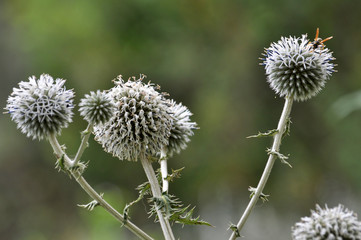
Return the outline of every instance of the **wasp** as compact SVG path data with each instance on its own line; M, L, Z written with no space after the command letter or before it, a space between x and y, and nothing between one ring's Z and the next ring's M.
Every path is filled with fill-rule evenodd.
M316 34L313 42L309 42L309 46L310 44L313 50L317 49L321 48L319 49L324 49L325 47L324 41L325 42L333 38L333 36L327 37L329 38L323 39L319 38L319 28L316 29Z

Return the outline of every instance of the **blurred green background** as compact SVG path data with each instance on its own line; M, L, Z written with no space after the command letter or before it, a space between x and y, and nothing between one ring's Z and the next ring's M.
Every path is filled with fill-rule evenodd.
M29 76L47 73L55 77L67 79L67 88L75 88L77 104L82 96L90 91L112 88L112 79L121 74L126 78L143 73L178 102L183 102L194 114L193 118L200 126L187 149L169 161L170 168L185 167L182 178L171 184L170 192L181 198L184 203L197 206L196 213L216 227L192 226L174 226L175 235L183 239L228 239L230 232L226 230L231 222L237 223L249 200L248 186L256 186L266 161L265 149L270 146L271 139L245 139L250 135L276 127L283 105L283 99L277 98L266 82L264 70L259 64L262 50L282 36L308 34L312 39L318 26L322 37L335 36L327 44L337 59L338 69L319 96L306 102L293 104L291 134L284 141L280 152L290 155L291 168L277 162L264 192L271 195L268 203L258 203L242 233L246 239L289 239L292 225L314 208L316 203L332 207L340 203L361 215L361 111L356 108L360 106L361 72L361 28L361 0L308 0L304 1L234 0L219 1L213 0L152 1L148 0L110 0L106 1L86 0L73 1L35 0L0 1L0 69L1 73L0 106L5 107L7 97L19 81L26 81ZM31 141L18 131L8 115L1 115L0 123L0 238L36 240L49 239L137 239L126 229L99 207L91 213L75 205L90 202L89 198L74 181L54 169L55 158L48 142ZM92 139L83 159L91 161L84 177L119 210L138 196L135 187L146 180L139 163L122 162L105 153ZM161 239L160 227L145 215L148 208L144 200L131 210L131 220L157 239ZM69 128L63 130L60 141L66 144L68 154L74 154L80 141L80 132L87 124L77 115Z

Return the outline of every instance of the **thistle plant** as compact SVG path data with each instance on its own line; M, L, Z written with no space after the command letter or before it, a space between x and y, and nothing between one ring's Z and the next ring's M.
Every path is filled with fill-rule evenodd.
M171 223L202 225L211 225L197 217L193 217L194 207L186 206L175 196L169 193L170 182L180 177L180 173L183 168L168 173L168 159L186 149L194 130L198 128L197 124L191 121L192 112L185 106L169 98L168 94L160 92L160 87L150 82L145 82L145 74L124 80L120 74L114 81L114 87L105 91L98 90L85 95L79 104L79 113L88 124L87 128L81 133L81 141L74 158L69 157L65 151L65 147L56 140L62 129L67 127L72 120L74 106L73 99L75 94L73 90L67 90L63 79L53 79L50 75L42 74L39 79L31 76L27 82L20 82L18 88L14 88L8 99L5 109L20 130L28 137L40 140L45 139L49 141L57 159L55 167L71 176L92 199L91 203L78 205L90 211L100 205L124 226L141 239L154 239L129 220L129 209L147 196L150 207L149 215L159 221L165 240L175 240ZM322 43L332 38L320 39L317 32L315 41L311 42L305 34L300 37L283 37L277 42L271 44L264 52L261 65L265 66L267 81L278 96L286 100L277 128L250 137L273 137L272 147L267 149L268 159L257 187L250 187L251 199L238 223L230 226L232 233L230 239L237 238L258 200L266 201L269 196L263 192L276 159L291 167L287 156L280 152L281 141L290 131L290 115L293 101L305 101L317 95L323 88L335 70L334 58L331 51ZM142 165L148 181L138 186L139 197L125 206L121 214L107 202L102 194L96 192L82 176L88 164L82 161L82 156L87 146L91 134L104 150L120 160L127 160ZM294 240L309 239L361 239L361 225L355 214L340 205L336 208L323 210L317 205L311 216L304 218L292 228L292 235ZM159 168L154 171L153 164L159 164Z
M194 208L183 207L179 199L172 195L168 194L169 181L180 176L180 170L174 170L169 174L165 163L167 158L185 148L196 127L196 123L190 121L191 112L186 107L167 98L167 94L159 92L160 87L150 83L144 83L145 75L141 75L139 79L134 77L124 81L120 75L114 82L115 86L109 90L92 92L80 100L79 109L80 114L88 124L87 128L82 132L82 140L74 158L70 158L65 151L65 146L60 145L56 137L60 134L62 128L66 128L72 119L74 106L73 102L74 92L65 88L65 80L61 79L54 80L50 75L44 74L38 78L30 77L28 82L19 82L19 88L14 88L12 93L9 97L5 108L20 130L29 137L40 140L47 139L50 143L57 158L56 168L66 173L75 179L87 194L94 200L89 203L77 205L91 211L97 206L101 206L112 215L123 225L141 239L153 239L129 220L129 207L136 203L146 195L150 195L151 210L150 215L156 215L156 220L160 223L165 239L171 240L175 239L171 228L170 221L183 224L209 224L192 216ZM105 151L122 160L135 161L140 161L149 181L139 186L140 197L126 206L122 215L104 200L103 195L98 193L84 180L83 173L88 165L80 160L88 144L89 137L93 132L95 139L102 145ZM158 172L164 175L156 174L152 166L152 161L159 161L161 168ZM163 194L160 188L160 182L167 185L167 189Z
M353 212L345 208L340 204L336 207L332 208L328 208L326 204L324 209L317 205L316 206L316 210L311 210L311 216L301 218L301 221L296 223L292 228L292 240L305 240L312 239L316 240L337 239L348 239L361 240L361 222L357 219L357 215Z
M274 164L277 158L281 160L281 162L291 166L288 162L288 157L280 152L280 147L283 136L289 134L290 116L293 101L304 101L311 98L321 91L327 81L334 71L335 64L331 61L335 59L329 49L322 44L312 44L305 34L301 38L295 37L282 37L277 43L271 43L270 48L265 48L264 57L261 64L265 67L267 80L271 87L279 97L285 98L285 103L283 109L277 128L264 133L260 133L251 137L256 137L273 136L273 143L271 148L266 151L269 156L263 173L256 188L250 188L251 194L251 199L237 225L232 224L230 228L233 231L230 240L240 236L240 232L247 220L259 198L267 201L267 195L262 192L266 184ZM315 40L320 41L317 34Z

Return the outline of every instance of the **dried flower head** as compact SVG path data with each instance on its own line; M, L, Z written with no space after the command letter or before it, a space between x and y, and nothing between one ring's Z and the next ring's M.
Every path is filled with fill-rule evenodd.
M120 75L115 82L116 86L109 90L109 96L116 107L113 117L109 121L94 127L95 139L101 144L105 150L122 160L136 161L142 155L149 155L153 156L160 152L162 147L168 144L173 118L169 112L169 104L161 93L158 92L156 87L150 83L146 84L142 82L146 75L142 75L139 79L133 78L125 82Z
M178 153L187 147L187 143L190 141L190 137L194 134L192 130L197 129L197 125L195 122L191 122L190 117L192 114L187 107L180 103L178 104L174 101L170 99L170 112L173 118L173 122L169 139L169 144L167 147L167 154L170 158L174 153Z
M41 139L45 138L51 134L59 134L62 128L67 127L68 123L72 121L73 111L72 113L74 92L71 90L67 90L64 86L65 80L61 79L57 79L54 81L50 75L42 74L38 80L37 80L35 76L29 78L28 82L19 82L19 88L14 88L7 101L6 109L11 116L11 118L17 125L21 132L34 139Z
M361 222L357 220L357 215L340 204L336 207L330 209L326 206L324 210L318 205L316 205L316 211L311 211L311 217L303 217L300 222L296 223L292 230L292 236L293 240L311 240L342 239L346 239L361 240Z
M84 117L84 119L90 123L98 124L100 123L104 123L109 120L112 116L115 109L114 105L113 104L107 94L103 91L97 90L97 92L90 92L90 95L86 94L84 98L81 101L79 105L80 106L79 111L80 111L80 115Z
M335 72L334 67L335 66L331 61L335 59L330 51L322 46L318 48L314 48L307 38L307 35L302 35L302 38L291 37L287 38L283 37L276 43L272 43L270 47L265 49L263 61L261 64L265 66L267 78L271 88L281 97L293 97L294 100L299 101L304 101L316 95L323 87L333 72Z

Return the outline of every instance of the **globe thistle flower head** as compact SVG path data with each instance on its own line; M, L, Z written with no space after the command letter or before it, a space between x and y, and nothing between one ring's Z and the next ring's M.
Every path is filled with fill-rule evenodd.
M292 230L292 236L293 240L306 240L311 239L315 240L342 239L346 239L361 240L361 222L357 220L357 215L340 204L336 207L329 209L326 204L325 210L318 205L316 205L316 211L311 211L311 217L303 217L300 222L296 223Z
M194 134L192 130L197 129L197 125L195 122L191 122L190 117L192 114L186 106L182 105L182 103L177 104L174 100L170 100L170 111L173 118L173 122L171 130L169 139L169 143L167 147L167 154L170 158L174 153L178 153L187 147L187 143L190 141L190 137Z
M111 101L110 97L103 91L97 90L97 92L90 92L90 95L86 94L84 98L81 101L79 105L80 106L79 111L80 111L80 115L84 117L84 119L90 123L94 123L95 125L97 124L104 123L109 120L112 116L115 109L115 107Z
M139 79L134 78L124 82L121 76L114 82L116 86L109 90L109 96L116 108L112 117L109 121L94 127L95 139L101 144L105 150L122 160L136 161L141 156L154 156L161 151L163 146L168 145L169 137L173 120L169 111L169 105L162 94L158 92L159 88L150 83L145 84L143 81L146 75L141 75Z
M74 92L71 90L66 90L65 85L64 87L65 80L61 79L54 80L50 75L42 74L38 80L35 76L29 77L29 81L25 82L23 81L19 83L19 88L14 88L12 93L8 98L6 108L5 108L10 115L12 120L16 123L21 132L34 139L41 139L45 138L51 134L59 134L62 128L68 127L68 123L72 121L73 112L72 111L74 107L73 102Z
M267 80L273 90L281 97L291 97L297 101L304 101L318 94L323 88L326 82L335 71L334 68L335 64L332 63L333 57L329 49L322 46L315 48L313 46L307 38L307 35L302 35L302 38L290 37L283 37L276 43L272 43L270 47L265 49L264 58L260 59L264 61L260 64L265 66Z

